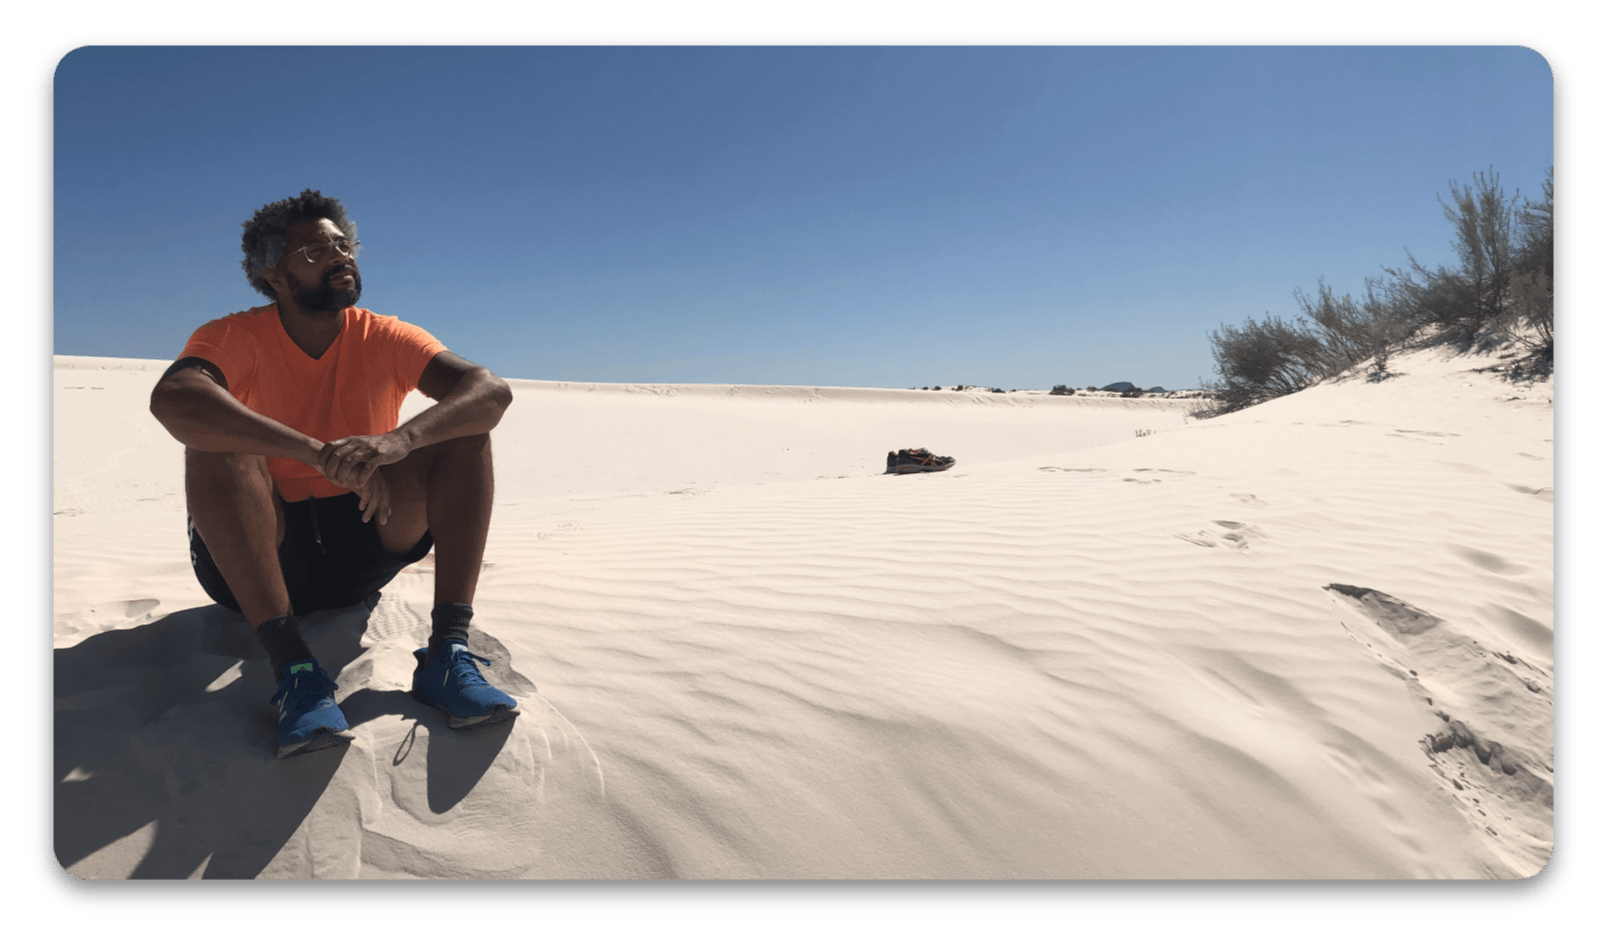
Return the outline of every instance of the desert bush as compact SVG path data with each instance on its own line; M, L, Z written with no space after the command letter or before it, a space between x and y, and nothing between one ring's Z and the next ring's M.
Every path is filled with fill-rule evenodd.
M1313 297L1298 289L1293 293L1304 319L1289 323L1268 315L1263 323L1250 319L1239 327L1225 325L1209 334L1218 379L1200 384L1215 395L1191 415L1209 418L1296 391L1371 358L1373 378L1385 376L1390 353L1426 327L1469 346L1493 341L1497 330L1526 344L1542 359L1553 359L1553 168L1545 182L1541 201L1505 196L1496 172L1474 173L1471 186L1450 182L1449 199L1438 199L1453 232L1458 267L1427 268L1406 251L1408 266L1384 269L1384 277L1366 279L1363 297L1337 296L1322 279Z
M1507 305L1500 321L1505 332L1544 355L1553 358L1553 293L1554 213L1553 168L1543 186L1543 199L1539 201L1526 200L1516 216L1519 227L1519 243L1513 266ZM1522 332L1529 327L1532 333Z
M1419 325L1436 325L1449 335L1470 344L1491 325L1527 319L1525 309L1542 318L1544 306L1532 304L1545 286L1537 270L1547 268L1552 279L1552 172L1545 184L1546 202L1525 201L1518 209L1517 194L1507 198L1499 182L1499 176L1491 170L1473 174L1473 185L1462 186L1451 180L1449 202L1439 198L1446 219L1452 226L1458 267L1425 268L1407 250L1408 267L1387 269L1391 290L1401 307Z
M1507 311L1497 322L1504 333L1518 342L1542 354L1553 356L1553 282L1549 272L1540 268L1517 273L1512 280Z
M1213 403L1198 416L1204 417L1227 413L1276 397L1297 391L1313 383L1322 374L1315 362L1326 354L1319 338L1306 325L1289 324L1278 317L1268 315L1262 323L1249 318L1239 327L1225 324L1209 334L1218 378L1204 387L1215 393Z
M1417 327L1435 327L1448 334L1468 340L1482 327L1478 317L1470 309L1475 305L1475 294L1470 284L1454 270L1443 266L1430 270L1423 267L1411 255L1409 269L1389 268L1385 270L1390 277L1388 288L1393 295L1401 312Z
M1295 289L1295 298L1306 318L1315 325L1318 346L1310 346L1312 356L1308 361L1320 376L1336 375L1367 359L1372 359L1377 371L1384 371L1392 347L1407 338L1415 327L1410 314L1390 292L1384 279L1366 278L1366 294L1358 301L1346 294L1338 298L1324 281L1319 282L1317 296L1312 298L1301 290Z
M1551 167L1542 186L1543 200L1539 201L1526 200L1517 217L1522 233L1517 262L1518 267L1527 267L1535 262L1553 273L1554 195L1553 168Z
M1515 213L1513 200L1507 200L1499 183L1499 176L1491 170L1487 174L1473 173L1475 185L1463 187L1451 180L1450 185L1451 204L1442 203L1445 217L1455 229L1455 251L1461 263L1460 275L1469 288L1471 301L1467 309L1481 320L1492 320L1503 310L1513 264Z
M1124 390L1120 393L1120 397L1125 398L1139 398L1144 394L1143 390L1134 387L1129 389Z
M1064 385L1057 385L1050 391L1050 395L1074 395L1076 390L1068 388Z
M1335 297L1331 288L1323 279L1318 284L1318 298L1312 299L1300 289L1295 289L1294 296L1303 313L1321 329L1317 357L1313 362L1322 374L1350 366L1367 356L1368 342L1365 337L1364 319L1359 307L1349 295Z

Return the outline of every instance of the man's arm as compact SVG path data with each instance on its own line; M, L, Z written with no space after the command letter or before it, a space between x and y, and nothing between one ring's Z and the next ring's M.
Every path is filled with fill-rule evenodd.
M442 351L432 358L419 378L419 391L438 403L396 429L407 440L411 449L461 437L488 433L498 424L513 398L511 390L505 382L490 371L448 351Z
M186 446L205 452L244 453L292 459L314 466L324 443L251 410L234 398L226 389L226 378L214 364L196 357L188 357L174 364L152 390L150 411L169 433Z
M487 433L497 425L513 398L508 384L487 369L445 350L432 357L419 379L418 390L438 403L384 435L346 437L326 444L314 463L329 480L348 488L361 488L378 467L400 461L412 450L461 437Z

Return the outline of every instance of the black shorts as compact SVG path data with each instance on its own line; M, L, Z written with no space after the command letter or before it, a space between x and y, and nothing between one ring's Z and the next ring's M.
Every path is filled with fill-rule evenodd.
M295 614L354 605L382 589L406 566L419 561L431 551L433 540L428 530L410 552L400 556L386 551L379 538L377 520L363 523L356 492L343 495L284 503L285 535L277 554ZM239 605L190 518L187 524L192 567L204 591L217 603L238 612Z

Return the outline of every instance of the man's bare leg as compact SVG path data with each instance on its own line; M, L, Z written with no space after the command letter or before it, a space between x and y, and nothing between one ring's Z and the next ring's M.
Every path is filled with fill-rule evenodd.
M433 534L435 558L435 606L453 603L473 605L490 523L494 492L494 477L489 434L481 434L451 440L413 451L406 459L383 468L391 490L392 516L379 528L380 540L388 551L399 554L412 550L426 529Z
M208 453L186 447L185 488L190 517L253 630L269 620L293 611L278 558L278 548L285 535L283 507L276 492L264 456L244 454Z
M481 434L454 440L438 446L450 448L437 457L429 475L428 510L436 551L435 605L458 603L472 605L477 588L490 524L494 493L494 477L490 434Z
M278 756L282 758L342 745L351 740L348 724L334 700L336 685L319 667L300 634L277 555L285 534L283 503L278 496L264 458L260 455L208 453L186 448L186 495L192 521L272 663L279 688L272 701L279 703Z
M434 536L436 559L435 601L430 642L414 675L413 696L445 712L451 728L471 728L503 722L518 715L517 700L486 682L475 667L476 657L448 647L456 641L466 647L469 624L489 526L494 489L490 436L482 434L447 441L411 452L406 459L383 468L391 491L392 516L380 529L381 542L392 553L402 553L414 547L426 528Z

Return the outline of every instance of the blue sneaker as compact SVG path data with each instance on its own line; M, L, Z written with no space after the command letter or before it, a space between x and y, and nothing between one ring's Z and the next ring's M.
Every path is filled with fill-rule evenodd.
M292 662L286 669L277 691L269 702L279 705L278 755L280 759L349 743L352 739L346 719L334 700L336 684L321 668L314 659Z
M455 730L486 726L508 720L518 715L517 700L489 684L480 673L475 663L488 665L491 661L470 653L461 642L447 641L432 663L426 663L427 647L414 652L418 664L413 676L412 696L419 701L441 710L447 715L449 726Z

